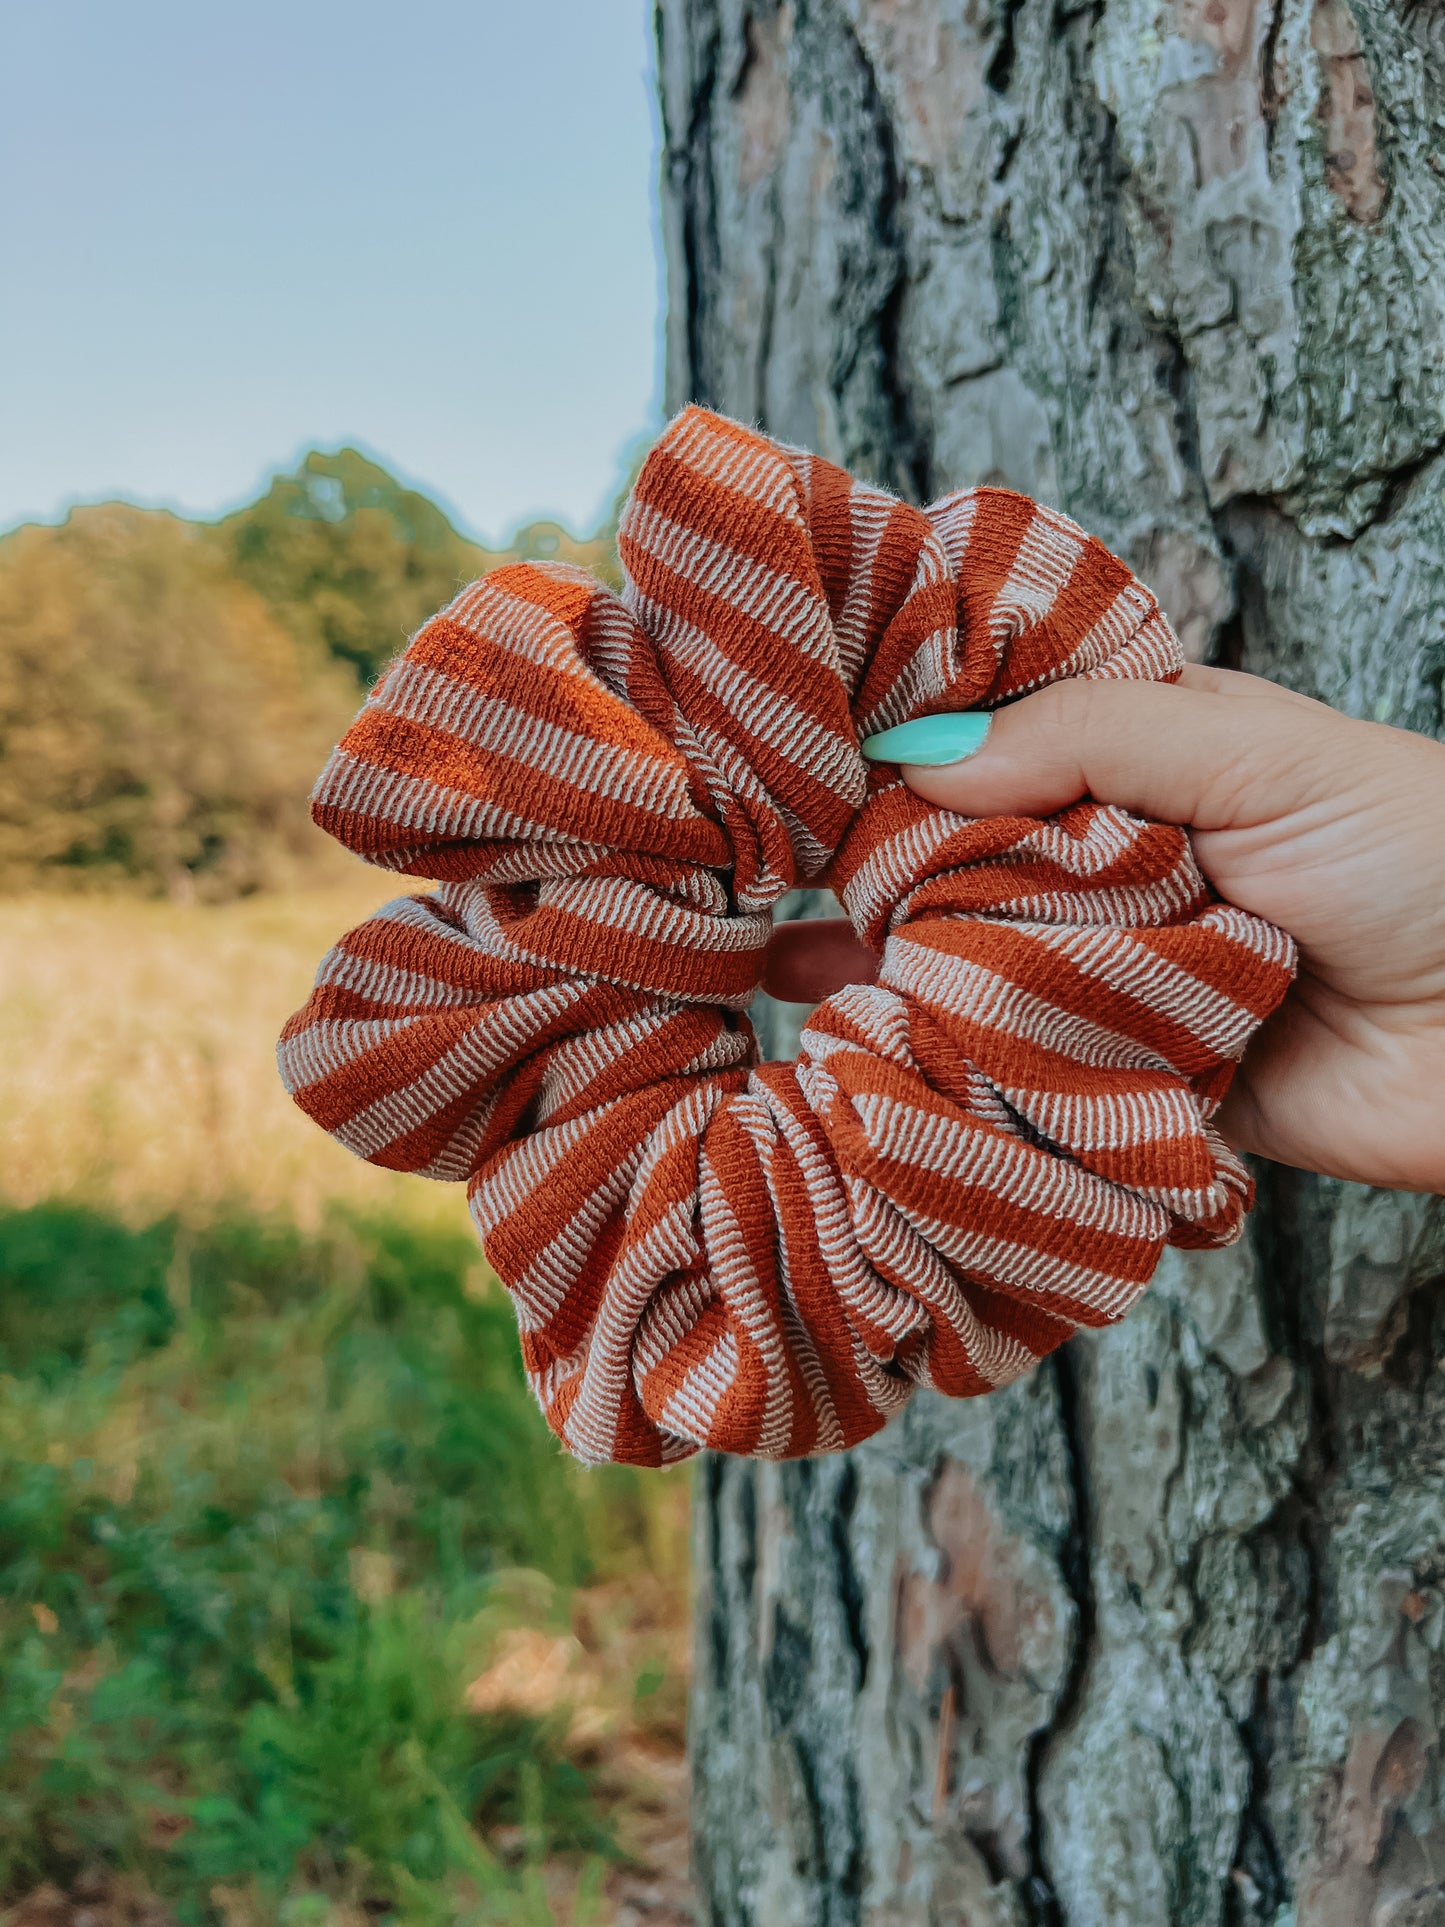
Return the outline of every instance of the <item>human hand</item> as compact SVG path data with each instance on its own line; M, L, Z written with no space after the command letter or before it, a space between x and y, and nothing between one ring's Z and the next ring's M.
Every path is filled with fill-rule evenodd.
M1222 898L1282 926L1300 946L1300 970L1293 991L1252 1042L1215 1123L1235 1147L1293 1165L1381 1186L1445 1192L1445 746L1409 732L1353 720L1260 678L1191 666L1177 685L1080 680L1064 681L996 711L981 746L959 762L908 763L905 756L925 753L899 729L864 746L875 760L902 761L903 778L925 800L967 816L1052 814L1084 796L1189 828L1200 867ZM852 977L868 977L857 943L833 925L792 925L764 984L775 993L815 999Z

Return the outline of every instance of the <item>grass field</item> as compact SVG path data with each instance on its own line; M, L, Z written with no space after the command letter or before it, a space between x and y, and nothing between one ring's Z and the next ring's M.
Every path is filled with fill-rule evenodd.
M323 893L214 908L61 897L5 902L0 910L0 1896L15 1927L98 1927L173 1919L245 1927L374 1921L527 1923L682 1919L686 1478L578 1469L554 1447L519 1377L510 1308L479 1258L459 1191L362 1167L294 1111L275 1078L273 1039L330 940L389 893L384 878L363 874Z
M159 1212L204 1213L234 1206L314 1227L339 1203L431 1224L465 1224L461 1190L366 1167L320 1132L291 1105L276 1075L273 1046L284 1018L306 998L318 960L334 939L399 889L396 881L357 865L350 883L296 896L255 897L214 908L100 897L48 896L0 901L0 1187L10 1203L31 1203L59 1195L92 1202L131 1221Z

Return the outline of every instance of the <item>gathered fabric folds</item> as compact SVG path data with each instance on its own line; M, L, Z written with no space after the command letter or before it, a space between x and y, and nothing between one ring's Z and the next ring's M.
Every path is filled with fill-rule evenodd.
M965 489L921 512L815 458L696 408L673 421L643 467L621 522L622 596L560 563L505 567L466 588L386 672L318 780L315 820L369 862L440 884L433 894L396 899L337 943L279 1045L283 1077L299 1105L353 1151L383 1166L465 1183L490 1264L513 1295L529 1379L554 1430L580 1458L665 1464L704 1447L776 1458L841 1449L879 1429L920 1385L963 1397L1007 1385L1079 1328L1117 1321L1149 1282L1164 1245L1220 1246L1236 1238L1251 1197L1247 1172L1210 1123L1248 1038L1289 988L1295 957L1287 936L1211 894L1182 830L1085 801L1048 819L969 819L932 808L858 753L859 738L933 710L994 706L1062 677L1172 679L1183 659L1156 601L1117 558L1065 518L1003 489ZM803 884L832 888L879 963L876 981L842 989L811 1014L796 1063L760 1063L748 1017L779 898Z

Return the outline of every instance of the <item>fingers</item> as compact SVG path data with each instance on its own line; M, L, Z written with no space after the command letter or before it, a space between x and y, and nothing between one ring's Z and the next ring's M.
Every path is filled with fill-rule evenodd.
M1207 829L1240 828L1277 819L1338 783L1341 720L1322 705L1233 671L1193 670L1177 685L1076 680L1056 685L994 712L982 745L961 761L920 766L901 761L904 778L916 793L939 806L967 815L1050 814L1085 796L1161 820Z
M1048 814L1087 794L1158 818L1206 827L1226 813L1268 808L1272 785L1283 781L1284 739L1335 720L1331 712L1289 691L1233 672L1191 667L1178 686L1075 682L1040 692L987 717L973 712L930 718L873 740L867 751L875 760L894 738L917 753L948 754L971 750L965 760L926 767L903 764L904 779L924 798L967 815ZM860 942L846 919L809 919L778 925L767 951L762 988L781 1001L817 1004L847 984L874 981L878 959Z
M1205 665L1187 664L1175 686L1233 697L1240 700L1272 699L1316 712L1332 714L1325 705L1300 693L1259 677L1242 672Z

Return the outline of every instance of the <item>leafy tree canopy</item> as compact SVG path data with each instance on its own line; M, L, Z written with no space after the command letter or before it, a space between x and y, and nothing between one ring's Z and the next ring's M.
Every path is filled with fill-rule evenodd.
M612 527L584 540L545 520L520 530L507 550L492 552L461 536L437 505L350 448L307 455L293 473L277 475L260 499L213 525L116 503L74 510L62 526L25 526L0 539L0 889L104 884L220 897L282 881L300 856L314 862L324 840L310 826L305 802L317 771L364 690L426 618L477 576L505 562L546 558L578 563L616 581Z
M224 896L261 885L312 841L304 803L314 774L355 699L347 678L331 664L307 658L258 594L232 573L207 532L167 514L112 504L75 510L61 527L26 526L0 541L0 884L118 884Z
M425 619L475 577L508 561L551 557L605 570L611 551L610 532L579 541L558 524L541 521L519 531L508 551L491 552L459 534L436 503L406 487L353 448L331 454L310 452L294 472L277 476L264 496L221 522L215 532L238 575L257 590L300 643L348 663L363 683L370 683Z

